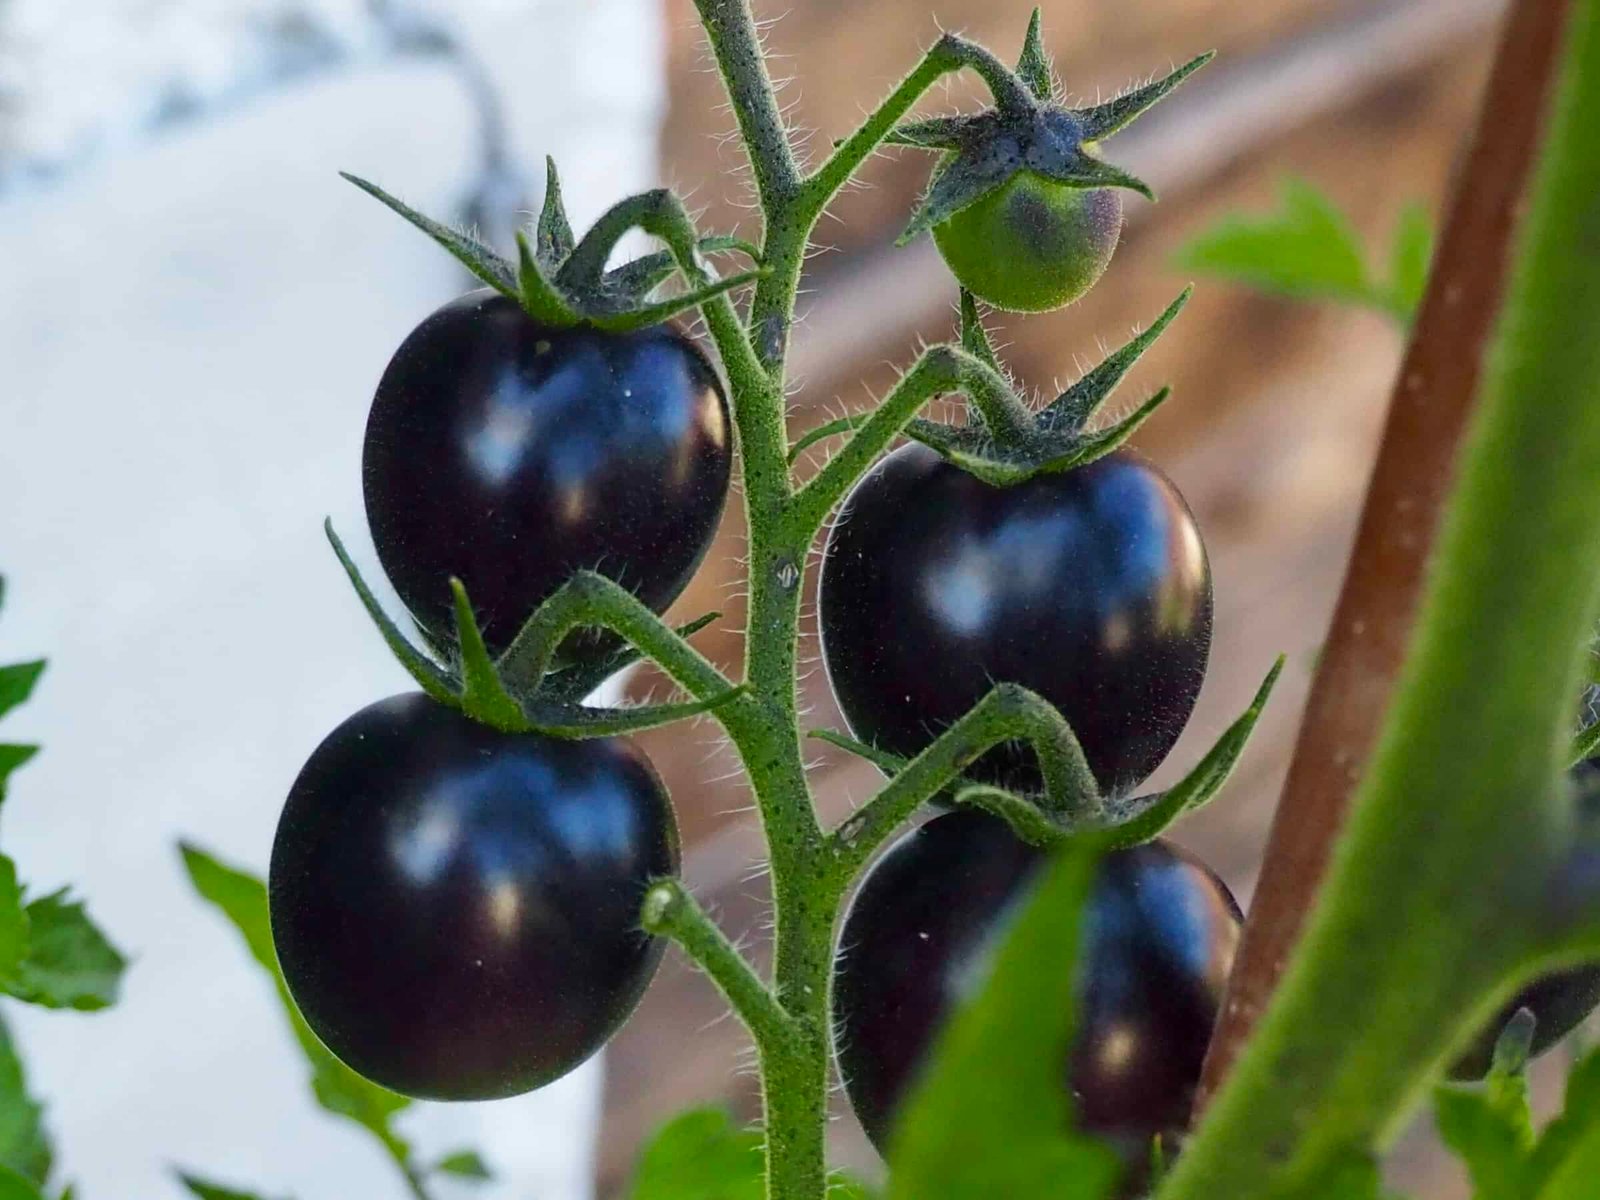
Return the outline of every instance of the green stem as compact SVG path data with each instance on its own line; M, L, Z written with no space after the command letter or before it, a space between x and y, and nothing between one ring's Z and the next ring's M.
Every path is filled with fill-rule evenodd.
M936 795L986 751L1003 741L1028 741L1037 753L1044 778L1048 808L1066 815L1094 817L1102 797L1075 735L1060 714L1040 696L1014 684L1000 684L911 761L871 800L835 829L829 838L834 886L842 891L888 837L924 803Z
M1440 1066L1533 968L1595 938L1596 909L1553 911L1552 874L1571 852L1577 816L1560 781L1570 747L1571 699L1580 685L1600 588L1600 340L1600 288L1592 269L1600 247L1600 144L1589 135L1600 121L1600 1L1574 3L1564 69L1511 283L1418 627L1385 727L1302 943L1252 1040L1160 1194L1161 1200L1245 1200L1305 1193L1345 1156L1369 1153L1392 1136Z

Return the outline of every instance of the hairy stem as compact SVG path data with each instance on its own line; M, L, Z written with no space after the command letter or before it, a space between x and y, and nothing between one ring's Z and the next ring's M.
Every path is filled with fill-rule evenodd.
M1600 594L1600 350L1600 288L1592 269L1600 245L1600 146L1590 134L1600 120L1600 2L1573 3L1561 77L1505 308L1490 356L1413 642L1382 734L1301 944L1260 1026L1159 1195L1162 1200L1254 1200L1306 1193L1344 1158L1385 1144L1437 1071L1529 972L1575 943L1574 927L1597 928L1600 912L1566 910L1557 873L1578 833L1577 813L1561 782L1569 749L1573 698L1585 677L1585 654Z

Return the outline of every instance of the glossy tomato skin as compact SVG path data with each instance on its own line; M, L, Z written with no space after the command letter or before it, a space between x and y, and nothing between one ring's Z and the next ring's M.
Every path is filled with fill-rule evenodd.
M1129 791L1154 771L1176 741L1192 710L1204 676L1212 630L1212 583L1208 560L1194 519L1177 488L1148 462L1122 451L1075 470L996 489L912 443L883 458L846 500L827 544L821 576L820 611L824 657L833 691L855 737L898 754L912 756L1002 680L1032 688L1060 709L1072 726L1103 789ZM986 755L971 773L1010 787L1034 791L1042 785L1032 750L1010 744Z
M728 490L732 446L727 405L716 375L694 343L665 325L629 333L541 327L505 296L486 290L465 295L433 313L404 341L382 376L366 427L362 467L366 510L380 562L403 602L437 643L454 640L450 576L463 579L492 649L503 649L533 609L580 568L595 569L624 584L656 611L663 610L684 588L711 542Z
M1209 869L1163 840L1108 854L1090 898L1079 983L1078 1035L1062 1075L1074 1094L1077 1125L1124 1148L1138 1166L1152 1136L1184 1129L1237 944L1243 917L1227 888ZM993 817L966 810L940 815L901 839L867 875L846 917L840 942L835 1001L840 1066L849 1098L872 1142L883 1150L897 1109L942 1025L957 1004L977 989L995 939L1042 858Z
M1039 312L1060 308L1083 296L1106 271L1120 236L1124 211L1119 193L1114 189L1073 187L1026 170L933 228L933 236L945 262L962 285L987 304L1010 311Z
M567 741L495 731L414 692L371 705L342 724L317 748L293 785L277 829L269 881L272 930L285 979L309 1025L335 1055L367 1078L406 1095L445 1101L508 1097L547 1084L590 1058L626 1019L655 971L663 945L640 930L639 908L649 881L678 869L677 835L668 798L646 757L625 740Z

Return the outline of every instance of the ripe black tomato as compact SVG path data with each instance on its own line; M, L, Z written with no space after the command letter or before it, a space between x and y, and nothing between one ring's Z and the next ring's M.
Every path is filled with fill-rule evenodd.
M437 643L454 640L450 576L463 579L492 649L504 649L533 609L579 569L596 569L628 587L659 612L681 593L711 542L727 494L732 450L727 404L713 369L690 340L665 325L627 333L544 327L503 295L481 290L459 298L430 315L403 342L382 376L368 420L362 461L366 510L380 562L407 608Z
M1108 791L1130 790L1154 771L1181 734L1203 681L1212 631L1212 582L1207 556L1194 518L1174 485L1148 462L1123 451L1065 473L1038 476L1008 489L990 486L913 443L887 456L861 481L843 505L824 554L820 598L822 645L831 686L854 736L900 755L913 756L1001 680L1025 685L1055 704L1071 724L1099 783ZM985 755L971 774L1011 787L1037 791L1041 780L1032 750L1011 744Z
M588 1059L626 1019L653 974L663 946L639 928L639 908L649 881L678 869L677 834L668 798L646 757L625 740L566 741L494 731L415 692L373 704L339 726L314 752L292 787L275 836L269 879L272 930L285 980L308 1024L336 1056L373 1081L407 1095L448 1100L500 1098L545 1085Z
M1110 853L1102 862L1086 915L1086 938L1077 969L1079 1008L1076 1042L1063 1066L1063 1084L1073 1089L1077 1126L1109 1139L1140 1165L1152 1136L1183 1130L1238 941L1242 917L1228 889L1209 869L1163 840ZM875 1146L885 1148L896 1111L946 1017L974 988L999 931L1042 858L994 818L970 810L943 814L903 837L867 875L847 914L840 942L834 1001L841 1073L854 1110Z

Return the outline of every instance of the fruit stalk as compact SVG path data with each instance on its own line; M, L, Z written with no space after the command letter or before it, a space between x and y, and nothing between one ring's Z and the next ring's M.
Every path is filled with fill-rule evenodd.
M1600 595L1600 395L1599 290L1590 274L1600 235L1600 146L1588 134L1600 117L1600 2L1575 2L1543 152L1518 240L1517 263L1483 377L1413 641L1377 747L1335 851L1323 894L1271 1006L1160 1194L1161 1200L1250 1200L1315 1193L1349 1158L1385 1144L1432 1079L1515 989L1542 970L1592 957L1600 943L1594 891L1565 890L1574 846L1593 855L1593 841L1562 781L1570 747L1571 699L1585 679L1586 650ZM1547 104L1541 95L1524 94L1522 104ZM1492 183L1468 174L1465 187Z

